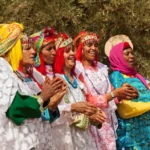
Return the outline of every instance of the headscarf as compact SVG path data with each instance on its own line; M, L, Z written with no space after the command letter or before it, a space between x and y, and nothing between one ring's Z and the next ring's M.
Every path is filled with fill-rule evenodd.
M33 43L31 38L28 37L26 33L23 33L22 37L21 38L21 42L22 50L27 50L32 47L33 47ZM21 59L18 69L19 71L23 72L23 68L22 61ZM33 70L32 66L28 71L29 74L31 75L33 71Z
M76 60L82 61L82 50L84 45L88 42L93 41L97 41L99 44L100 40L100 37L96 34L92 32L85 31L81 31L74 39L74 44L76 52ZM95 63L93 62L94 64L92 65L96 65L98 61L98 54L97 54L95 59Z
M42 31L35 33L30 36L31 37L34 44L34 49L36 50L37 54L35 59L36 67L39 67L43 62L42 54L41 56L40 53L41 49L47 45L51 42L55 42L57 35L57 33L53 28L47 27L42 30Z
M0 56L2 56L8 52L8 55L10 62L9 62L12 67L13 70L16 71L18 69L20 61L22 58L22 50L21 43L20 39L22 34L23 29L24 29L22 24L21 24L14 22L15 23L7 24L0 24Z
M136 68L131 68L127 63L123 57L123 51L125 48L129 48L130 46L130 48L132 47L128 44L130 43L124 42L122 42L116 45L111 49L109 59L111 67L112 70L115 71L119 71L124 74L131 75L133 75L141 80L142 83L149 89L147 84L143 76L138 73L137 74Z
M21 38L21 42L22 48L23 50L27 50L29 48L34 46L33 43L32 39L29 37L28 37L26 33L24 33Z
M68 45L72 43L73 45L73 41L72 38L70 38L67 34L63 33L59 35L57 39L55 44L56 46L56 55L54 65L54 73L64 74L64 70L63 70L65 62L64 57L64 53L65 47L66 49ZM72 73L74 73L74 67L72 70Z

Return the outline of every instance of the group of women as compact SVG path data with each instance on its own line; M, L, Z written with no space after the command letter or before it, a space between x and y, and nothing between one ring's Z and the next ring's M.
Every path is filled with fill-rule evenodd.
M150 94L148 82L145 78L136 71L135 64L135 58L133 54L133 46L129 38L124 35L118 35L110 38L106 43L105 48L105 52L109 59L112 73L109 77L108 72L108 67L98 61L99 57L99 49L100 37L95 33L86 31L82 31L73 39L64 33L58 34L53 28L47 27L36 33L28 37L23 31L23 26L18 23L12 23L10 24L0 24L0 121L0 149L3 150L136 150L150 150L150 115L149 111L150 99Z

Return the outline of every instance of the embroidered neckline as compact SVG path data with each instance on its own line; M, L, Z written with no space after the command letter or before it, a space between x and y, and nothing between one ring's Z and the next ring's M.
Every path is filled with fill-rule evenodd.
M25 82L29 82L34 81L31 76L27 75L29 76L26 75L22 72L18 70L18 71L15 72L18 77L23 81Z
M77 80L75 78L73 81L73 83L72 83L67 75L64 75L65 78L72 87L76 89L78 86Z

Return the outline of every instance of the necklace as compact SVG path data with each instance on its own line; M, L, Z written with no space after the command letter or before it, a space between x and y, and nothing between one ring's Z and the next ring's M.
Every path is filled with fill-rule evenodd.
M78 85L77 80L75 78L73 81L73 83L72 83L67 75L64 75L65 78L72 87L76 89Z
M30 77L28 76L30 75L26 75L22 72L18 70L15 72L18 77L23 81L26 82L30 82L34 80Z

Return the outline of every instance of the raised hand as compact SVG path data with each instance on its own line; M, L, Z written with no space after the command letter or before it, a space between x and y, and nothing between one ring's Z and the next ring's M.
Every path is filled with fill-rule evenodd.
M57 77L56 77L52 80L51 80L47 77L46 77L44 82L42 88L40 96L42 98L44 102L47 101L57 93L61 91L62 89L62 85L64 85L64 81L61 79Z
M67 88L65 84L64 84L61 90L62 91L60 91L54 95L54 96L50 98L50 101L48 105L49 110L55 110L58 105L61 101L63 97L66 93L67 92Z

